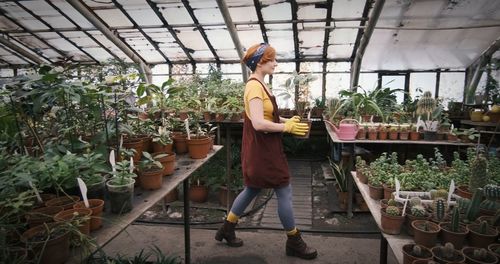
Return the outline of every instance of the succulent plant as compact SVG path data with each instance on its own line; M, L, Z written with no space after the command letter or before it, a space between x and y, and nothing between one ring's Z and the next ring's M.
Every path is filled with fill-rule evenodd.
M497 211L500 207L500 202L498 202L499 195L500 193L500 187L496 185L490 184L486 185L485 185L483 189L483 193L486 198L485 200L481 202L480 207L483 209L491 211Z
M481 221L480 225L479 226L479 230L478 230L480 234L485 234L483 235L487 234L487 232L489 228L488 222L486 221Z
M410 202L410 207L413 207L417 205L421 205L422 204L421 199L420 197L412 197L409 202Z
M465 211L469 208L471 201L471 200L467 198L459 198L457 201L458 209L459 207L460 212L467 212Z
M483 188L488 182L487 165L487 159L483 156L485 155L477 155L471 164L471 175L469 181L469 192L473 192L479 188Z
M472 222L476 220L477 216L479 213L480 205L482 197L482 188L479 188L474 191L474 193L470 203L469 204L466 211L466 217L469 222Z
M393 199L389 199L387 204L389 205L387 206L397 206L397 202Z
M449 260L453 259L453 257L455 249L453 244L449 242L447 242L443 248L442 246L442 250L443 256L444 258Z
M424 217L426 215L426 211L424 207L425 206L420 205L416 205L412 207L411 208L411 214L416 217Z
M417 104L417 112L416 110L417 115L421 115L425 114L429 116L435 109L437 104L435 97L434 99L431 92L428 91L427 90L419 100Z
M439 198L433 202L433 207L434 219L441 221L444 219L446 212L446 202L444 199L440 198Z
M460 215L459 208L455 206L453 209L451 221L451 231L454 232L458 232L459 228L460 220Z
M417 245L414 245L412 251L412 255L416 257L422 257L422 250L421 246Z
M482 261L487 259L488 255L488 252L483 248L479 249L474 249L473 254L474 259Z
M395 216L399 216L401 213L399 208L395 206L389 206L386 208L386 212L388 215Z
M443 189L438 189L440 190L432 190L430 191L430 195L432 200L437 200L435 199L440 198L447 199L448 197L448 193L447 191Z

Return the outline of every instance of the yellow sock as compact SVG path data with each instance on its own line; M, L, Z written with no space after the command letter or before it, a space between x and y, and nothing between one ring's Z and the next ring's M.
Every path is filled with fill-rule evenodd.
M297 234L298 230L299 229L295 228L289 231L287 231L287 235L293 235Z
M229 222L233 223L237 223L239 219L239 216L236 215L232 212L230 212L227 217L226 220Z

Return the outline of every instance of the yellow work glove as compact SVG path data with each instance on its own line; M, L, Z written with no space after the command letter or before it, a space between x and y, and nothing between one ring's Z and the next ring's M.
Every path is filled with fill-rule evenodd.
M289 119L290 120L294 120L296 122L300 122L301 120L300 116L294 116Z
M305 123L300 123L295 120L297 119L291 118L284 123L285 127L283 131L284 132L289 133L300 136L304 136L307 133L308 129L308 125Z

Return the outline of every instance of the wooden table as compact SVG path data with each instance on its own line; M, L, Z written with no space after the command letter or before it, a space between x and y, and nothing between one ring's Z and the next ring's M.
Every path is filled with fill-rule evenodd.
M162 187L156 190L150 191L143 190L137 187L134 189L133 210L122 215L114 214L107 212L103 212L103 227L98 230L91 233L91 236L95 239L96 247L92 249L92 253L103 247L109 242L117 236L135 220L155 204L163 199L167 194L181 183L183 183L184 217L185 245L185 258L184 263L190 264L190 235L188 190L189 186L189 176L200 167L214 156L214 154L221 150L222 146L216 145L206 158L202 159L193 159L189 158L188 154L182 155L178 155L176 161L176 169L173 175L164 177ZM69 263L81 263L81 257L86 258L85 254L81 254L76 251ZM109 204L107 206L109 210Z
M403 258L402 247L406 244L413 243L413 239L409 236L405 235L391 235L381 232L382 236L381 238L380 251L380 263L383 264L387 263L387 254L388 246L389 244L395 256L398 263L403 263ZM382 230L381 224L381 220L380 203L369 196L369 188L367 184L362 184L356 176L356 172L351 172L351 176L361 193L374 219L380 230Z
M419 140L415 141L409 140L370 140L366 139L362 140L351 140L353 141L340 140L337 135L332 129L329 124L325 122L325 127L329 136L330 143L336 143L345 144L347 149L351 156L349 170L346 170L348 174L350 170L354 170L354 161L355 159L354 154L354 149L356 144L401 144L408 145L412 144L417 145L434 145L457 146L462 146L466 147L475 146L475 144L471 143L451 142L439 140L433 141ZM348 189L348 198L347 215L349 218L353 216L352 209L353 187L352 178L346 175L347 179Z

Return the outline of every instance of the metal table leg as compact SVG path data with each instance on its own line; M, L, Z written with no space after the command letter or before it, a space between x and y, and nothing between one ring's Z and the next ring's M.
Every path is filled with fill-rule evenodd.
M354 193L354 189L352 176L351 171L354 167L353 165L354 163L354 156L355 158L354 148L355 144L346 144L346 146L350 155L349 165L347 170L345 170L345 176L347 180L348 196L347 211L347 215L348 219L353 217L353 211L352 213L353 206L352 202Z
M380 244L380 264L387 264L387 257L388 243L386 239L383 235L381 235Z
M190 205L188 197L189 187L189 178L186 178L183 182L183 189L184 211L184 227L185 249L185 262L183 263L190 264Z

